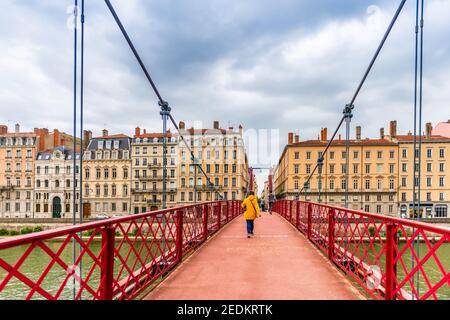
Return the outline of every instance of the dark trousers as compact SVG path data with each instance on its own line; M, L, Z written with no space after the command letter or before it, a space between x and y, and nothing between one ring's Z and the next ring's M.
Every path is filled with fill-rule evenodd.
M249 234L253 234L254 226L254 220L246 220L247 224L247 233Z

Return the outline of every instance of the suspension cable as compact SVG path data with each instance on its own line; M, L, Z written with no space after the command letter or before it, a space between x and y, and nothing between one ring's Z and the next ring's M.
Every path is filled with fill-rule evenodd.
M389 25L383 37L362 78L350 102L344 109L344 115L341 119L338 125L331 138L328 142L321 156L318 160L313 170L308 177L302 188L299 192L299 194L307 187L309 186L312 177L322 162L323 164L323 158L326 154L328 150L336 135L343 123L346 118L346 109L349 108L354 109L354 103L358 95L378 56L398 17L406 1L407 0L402 0Z
M422 159L421 155L422 145L422 110L423 84L422 80L423 64L423 40L424 6L423 0L416 0L415 41L415 59L414 102L414 138L413 147L414 151L413 180L413 214L412 219L416 219L420 222L421 210L421 163ZM417 242L417 257L420 258L420 233L413 243L413 250L416 251L415 245ZM417 289L418 298L420 295L420 273L417 273L417 277L414 277L414 282ZM415 264L414 256L412 256L411 261L412 269L414 268ZM414 300L414 293L412 290L411 295ZM420 28L420 41L419 38L419 26ZM415 227L412 232L415 233ZM419 111L417 111L417 107L419 107ZM420 21L419 18L419 11L420 13Z
M76 212L75 210L77 201L76 198L76 184L75 186L76 178L76 155L75 157L76 149L76 139L77 133L76 129L77 111L77 63L77 31L78 25L77 21L78 17L78 0L73 0L75 1L74 14L74 67L73 100L73 133L74 137L73 146L73 182L72 180L73 187L73 209L72 220L73 225L76 225ZM73 266L75 266L76 258L76 242L73 238L72 243ZM76 279L77 278L73 277L72 282L73 286L72 291L74 301L76 296Z
M163 99L151 77L146 67L133 44L111 3L110 0L104 0L114 18L133 53L151 86L159 101L159 105L162 107L168 105L167 101L163 100ZM205 177L207 181L207 186L212 187L213 185L209 177L203 169L201 165L196 163L194 154L192 150L185 140L185 139L172 115L169 112L168 116L172 123L175 127L181 139L184 143L189 151L191 156L191 160L197 165L201 172ZM221 199L223 199L223 197L219 191L215 189L214 191L218 194Z
M85 14L85 1L81 0L81 45L80 86L80 143L79 160L80 164L79 171L79 211L78 209L80 215L79 219L79 223L82 224L83 222L83 154L84 150L83 146L84 114L84 40L85 36L84 32ZM80 257L79 268L80 275L79 273L80 278L82 278L82 257ZM81 240L84 233L80 232L79 236ZM76 150L74 150L74 156L76 156ZM81 244L80 246L80 253L82 250ZM80 293L80 300L82 299L82 295Z

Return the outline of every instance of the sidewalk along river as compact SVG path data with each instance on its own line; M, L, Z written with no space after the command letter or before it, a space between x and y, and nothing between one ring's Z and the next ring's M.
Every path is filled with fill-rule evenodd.
M18 270L36 283L51 260L48 254L39 248L35 248ZM21 281L14 277L9 280L5 288L0 293L0 300L21 300L25 299L31 289ZM68 272L59 265L55 263L41 284L41 287L53 295L58 291ZM120 252L121 257L127 261L127 266L134 271L143 266L139 260L135 265L137 256L136 252L139 252L143 245L142 240L135 248L136 251L129 250L130 246L127 242L123 243ZM25 245L12 248L1 251L1 258L13 266L27 250L29 246ZM71 241L64 249L59 257L69 266L73 265L73 247ZM74 283L73 278L71 278L66 283L59 299L64 300L72 300ZM93 260L88 254L83 255L81 273L84 279L94 263ZM100 268L96 267L88 282L91 287L96 288L100 281ZM96 257L101 250L101 241L96 239L88 246ZM60 249L62 243L59 241L49 241L44 243L55 253ZM152 257L145 247L139 255L142 260L147 256L147 263L151 262ZM118 258L115 259L114 273L115 279L121 268L122 264ZM8 274L4 269L0 267L0 285ZM159 245L164 252L169 245L173 248L173 244L165 243L159 240ZM152 255L160 251L157 244L154 241L151 247ZM82 299L92 299L92 295L84 289ZM31 298L37 300L44 299L37 291ZM121 274L120 280L128 275L128 272L125 268ZM120 243L120 239L116 241L116 249ZM75 247L79 250L79 244ZM79 268L76 273L80 274ZM128 259L125 258L130 253ZM79 286L77 282L74 286Z

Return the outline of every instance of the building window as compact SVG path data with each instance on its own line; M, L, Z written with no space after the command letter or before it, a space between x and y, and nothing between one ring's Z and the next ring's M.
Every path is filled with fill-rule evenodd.
M335 172L335 165L334 164L330 164L330 174L334 174Z
M445 170L445 164L443 163L439 163L439 172L444 172Z
M299 160L300 156L299 158L299 152L295 152L294 156L295 160Z
M311 166L312 165L308 164L306 166L306 173L309 174L311 173Z
M356 190L359 188L359 184L357 179L354 179L353 182L353 189Z
M307 160L311 160L311 152L308 151L306 154L306 158Z
M427 149L427 156L428 158L432 158L432 149Z
M390 173L390 174L394 174L395 170L395 164L390 164L390 171L389 169Z
M377 159L382 159L382 151L378 151L377 154Z
M444 177L439 177L439 187L444 187Z
M432 172L432 163L427 163L427 172Z
M394 183L394 179L390 179L389 182L389 188L390 190L394 190L395 186Z
M294 172L295 174L299 174L299 165L297 164L295 165L294 166Z
M370 190L370 179L366 179L365 182L365 188L366 190Z
M445 156L445 149L441 148L439 151L439 154L440 158L444 158Z
M334 179L330 179L330 183L329 184L330 190L334 190L335 186Z
M402 165L402 172L406 173L407 171L407 165L408 164L404 163Z
M435 217L447 217L448 210L448 206L446 205L440 205L435 207Z

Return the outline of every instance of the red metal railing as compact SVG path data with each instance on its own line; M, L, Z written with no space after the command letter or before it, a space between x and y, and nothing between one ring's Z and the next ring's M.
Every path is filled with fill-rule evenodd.
M450 299L450 230L432 225L414 221L321 204L298 201L282 200L275 203L273 210L281 215L299 230L360 287L373 299L400 300Z
M99 299L104 300L137 298L153 284L177 265L185 255L194 250L211 235L240 214L240 201L221 201L192 205L111 219L0 240L0 296L9 290L14 293L14 299Z

